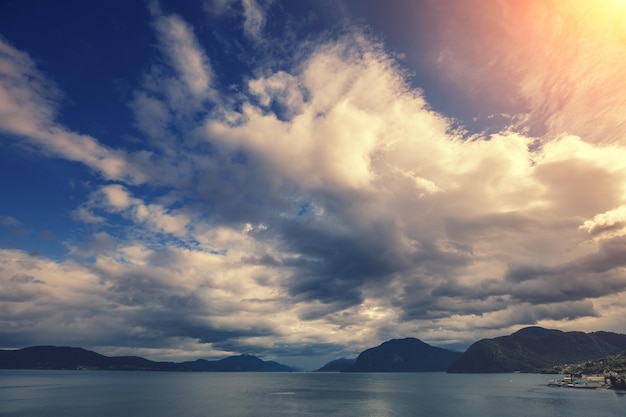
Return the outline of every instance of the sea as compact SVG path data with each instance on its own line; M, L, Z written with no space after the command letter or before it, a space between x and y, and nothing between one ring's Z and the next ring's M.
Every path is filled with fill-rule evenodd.
M593 390L548 387L547 382L556 376L533 374L478 374L414 373L230 373L79 371L0 370L0 417L280 417L284 416L399 417L455 417L488 416L511 417L602 416L626 416L626 395L612 390Z

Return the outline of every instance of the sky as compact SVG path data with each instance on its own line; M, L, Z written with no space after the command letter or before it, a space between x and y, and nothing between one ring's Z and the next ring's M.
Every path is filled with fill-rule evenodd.
M545 0L319 0L73 1L1 0L0 11L0 348L17 348L42 344L86 347L108 355L139 355L155 360L215 359L245 353L312 370L338 357L355 357L359 352L393 338L416 337L429 344L463 351L476 340L508 334L526 326L626 333L626 77L626 0Z

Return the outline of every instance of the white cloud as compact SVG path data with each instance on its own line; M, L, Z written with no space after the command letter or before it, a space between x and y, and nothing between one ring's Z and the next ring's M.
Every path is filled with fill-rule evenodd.
M0 38L0 123L0 130L6 133L26 138L29 144L44 152L74 161L82 162L106 178L111 179L123 180L133 183L145 182L146 178L140 167L151 154L144 152L129 154L120 150L114 150L100 144L95 138L70 131L56 123L55 118L59 92L36 67L28 55L16 49Z
M601 234L605 236L613 237L626 234L626 205L623 205L617 208L597 215L591 220L587 220L579 227L582 229L593 235Z
M115 211L121 211L126 209L130 206L131 202L131 198L125 188L120 185L116 184L102 187L99 191L105 196L105 203L109 206Z
M80 265L70 262L58 263L18 251L0 250L0 257L3 268L0 272L0 286L3 300L0 304L2 326L5 336L10 335L18 343L17 347L32 344L39 337L47 339L52 343L60 343L64 340L86 339L92 337L97 341L111 330L118 318L107 302L106 289L99 277ZM18 274L24 274L33 278L30 280L11 280ZM7 299L8 294L14 295Z
M184 239L189 233L188 227L191 220L187 215L157 204L147 204L137 197L133 197L127 189L121 185L117 184L111 185L103 186L91 195L90 200L80 209L88 214L87 219L96 218L100 217L93 214L93 210L102 210L107 213L117 213L134 222L136 227L146 227L147 231L158 233L170 234Z
M248 37L254 40L258 40L262 39L262 31L266 22L266 17L263 9L256 0L242 0L243 11L244 15L244 22L243 26L244 32Z
M27 54L16 49L0 36L0 72L2 76L0 80L0 129L7 133L26 135L37 133L38 127L50 125L56 114L56 101L59 97L59 90L43 76L36 68L35 64Z
M251 94L257 97L261 106L268 108L273 103L281 107L281 110L285 112L284 117L290 118L301 113L305 101L303 88L299 83L298 78L283 71L279 71L267 78L260 78L251 80L248 85Z
M403 81L392 69L392 63L377 46L371 44L361 35L344 37L340 42L323 45L302 64L302 72L294 76L280 72L271 76L250 81L250 91L266 108L273 100L287 109L288 121L279 120L274 114L251 104L244 105L243 113L245 122L235 127L218 120L210 120L207 126L207 135L230 149L241 146L252 151L280 173L306 187L338 187L359 188L367 185L374 177L369 165L379 148L392 145L394 139L388 132L391 127L384 125L386 119L398 120L408 111L419 112L423 129L445 129L445 122L435 113L421 112L424 103L420 98L402 97ZM296 165L286 161L299 161Z
M157 14L155 24L159 37L162 51L168 58L171 65L175 68L187 89L193 96L205 99L209 98L213 94L211 89L213 80L213 73L208 59L202 50L195 36L191 27L178 16Z
M94 214L85 207L81 206L71 212L72 218L76 220L84 223L88 223L97 224L105 222L105 218Z

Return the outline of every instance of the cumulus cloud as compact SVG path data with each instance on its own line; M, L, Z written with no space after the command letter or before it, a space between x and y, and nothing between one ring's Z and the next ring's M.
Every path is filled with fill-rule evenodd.
M585 221L580 227L582 229L593 235L606 235L610 236L615 235L621 235L625 233L626 223L626 206L623 205L615 209L595 215L593 219Z
M266 168L292 180L307 199L306 209L284 214L277 224L283 255L267 258L267 264L295 268L287 288L297 300L321 302L304 308L300 317L306 320L331 316L373 299L391 297L394 317L423 325L425 319L448 325L450 315L470 317L478 323L494 315L514 316L510 302L522 302L527 312L517 322L531 324L539 321L593 317L598 314L589 302L569 311L547 305L601 298L624 290L620 283L621 265L608 262L599 271L586 271L583 259L595 259L594 248L579 228L581 220L623 202L623 149L593 146L574 136L560 136L539 148L533 147L534 138L510 132L467 140L454 133L448 120L428 109L422 97L406 90L404 80L385 54L373 44L358 36L319 47L289 78L278 91L267 76L249 83L252 95L258 99L261 110L251 103L243 108L244 120L234 126L218 121L206 126L212 141L223 141L225 146L241 147ZM513 285L508 279L512 265L536 265L546 272ZM272 100L283 104L295 96L294 114L284 117L267 109ZM306 164L313 156L316 164Z

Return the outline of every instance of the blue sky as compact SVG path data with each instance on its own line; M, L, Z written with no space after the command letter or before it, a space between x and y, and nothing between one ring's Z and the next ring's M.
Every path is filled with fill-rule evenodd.
M413 336L434 345L462 349L480 338L506 334L528 325L591 331L624 329L626 274L626 105L623 56L626 8L619 0L603 0L591 8L585 1L373 1L309 1L247 0L51 2L29 0L0 3L0 347L14 348L38 344L85 346L107 354L136 354L155 359L215 358L244 352L309 368L342 356L348 357L391 338Z

